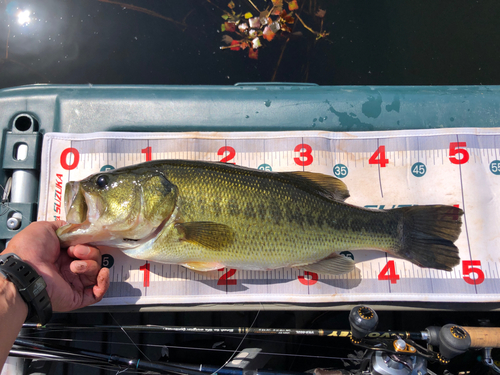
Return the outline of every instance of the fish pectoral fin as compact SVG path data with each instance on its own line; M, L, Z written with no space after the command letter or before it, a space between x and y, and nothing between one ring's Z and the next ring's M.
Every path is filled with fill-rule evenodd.
M219 268L224 268L224 265L220 263L212 262L188 262L190 263L186 263L180 264L183 266L191 270L199 272L206 272L221 269Z
M338 178L320 173L301 171L297 171L293 172L280 172L282 174L298 178L309 184L314 189L318 190L319 193L329 198L337 201L344 202L350 195L346 184Z
M311 272L322 274L338 275L345 274L351 272L354 268L355 262L350 258L338 254L334 254L328 258L315 263L296 267L306 271Z
M175 228L181 233L181 239L191 243L201 245L213 250L219 250L233 243L234 241L234 232L229 226L222 224L211 222L187 222L175 224Z

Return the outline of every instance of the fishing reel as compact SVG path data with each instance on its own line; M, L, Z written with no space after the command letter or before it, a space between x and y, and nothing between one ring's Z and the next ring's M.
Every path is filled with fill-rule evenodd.
M499 369L494 364L491 358L491 349L487 348L484 341L474 343L471 339L471 334L476 337L484 339L484 334L480 332L481 328L466 327L450 324L440 327L429 327L425 330L417 333L403 332L375 332L378 322L378 316L372 308L360 305L353 308L350 313L349 318L351 329L351 339L352 343L367 350L361 362L361 374L378 375L425 375L430 373L427 369L427 362L438 362L445 365L453 358L471 348L477 347L486 348L484 352L485 364L500 373ZM418 344L413 340L422 340L427 342L426 348ZM434 347L439 347L439 351L435 351ZM496 346L493 342L490 348Z

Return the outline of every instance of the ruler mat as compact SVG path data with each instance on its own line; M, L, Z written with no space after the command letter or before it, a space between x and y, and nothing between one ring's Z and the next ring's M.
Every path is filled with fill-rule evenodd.
M336 176L345 182L352 196L346 202L360 206L383 209L420 204L440 204L455 205L465 210L462 232L456 243L460 251L461 263L450 272L422 268L379 251L356 251L344 253L356 261L356 270L349 274L338 276L319 275L292 269L281 269L260 272L225 269L204 274L191 271L179 266L132 259L115 249L103 254L103 265L110 268L111 287L100 305L200 303L286 302L297 303L321 303L375 301L491 302L500 301L500 230L500 128L478 129L447 129L338 133L327 132L137 133L103 133L81 134L49 133L44 136L38 220L64 219L64 184L71 180L78 180L97 172L157 159L186 159L227 162L249 167L278 171L313 171Z

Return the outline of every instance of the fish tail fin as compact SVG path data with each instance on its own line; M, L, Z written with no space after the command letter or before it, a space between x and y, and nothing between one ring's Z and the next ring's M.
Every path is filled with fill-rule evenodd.
M458 254L458 249L454 244L460 235L461 229L463 210L457 207L441 205L431 205L427 206L416 206L399 208L392 210L401 216L398 228L398 233L401 240L401 244L399 248L393 250L395 254L420 266L445 270L449 271L460 262L460 258Z

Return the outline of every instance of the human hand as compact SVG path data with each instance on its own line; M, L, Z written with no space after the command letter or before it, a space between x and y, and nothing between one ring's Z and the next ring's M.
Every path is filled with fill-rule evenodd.
M78 245L69 247L66 251L61 249L59 240L55 231L66 223L60 221L54 222L34 222L12 238L4 252L17 254L20 258L31 265L44 279L47 285L47 291L54 311L62 312L69 311L87 306L100 301L109 287L109 269L101 267L101 254L97 248L86 245Z

